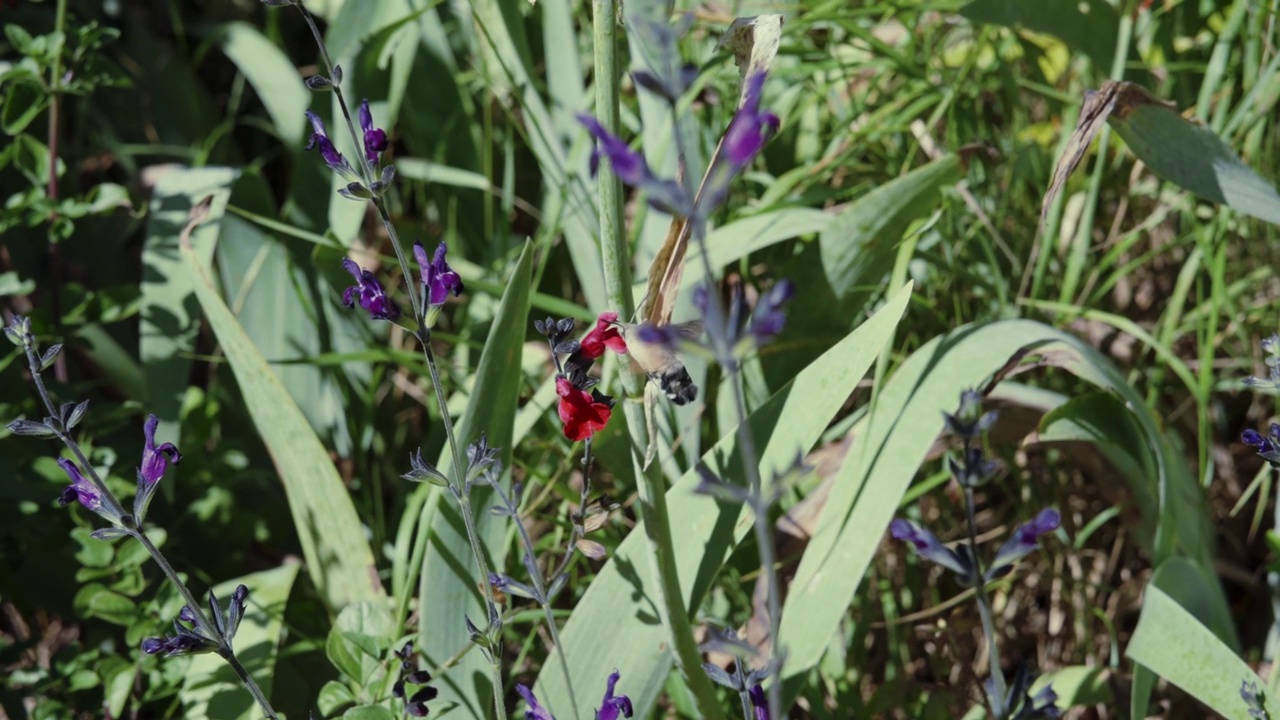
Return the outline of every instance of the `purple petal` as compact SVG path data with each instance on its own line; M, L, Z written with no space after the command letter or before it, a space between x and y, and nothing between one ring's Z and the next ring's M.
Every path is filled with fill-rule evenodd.
M363 98L358 110L358 117L362 132L367 133L373 129L373 122L368 100Z
M1061 521L1060 514L1056 509L1046 508L1039 513L1032 520L1017 527L1010 538L1004 543L997 553L988 572L988 578L997 577L1007 571L1016 561L1037 549L1039 537L1058 528Z
M769 720L769 713L768 704L763 687L758 683L751 686L748 692L749 699L753 708L754 720Z
M528 707L525 716L525 720L556 720L547 710L540 705L531 689L521 684L517 684L516 689L525 701Z
M60 497L60 504L65 505L74 499L79 501L85 508L96 512L102 505L101 497L96 487L80 473L79 468L71 461L61 458L57 462L72 481L72 485L65 488Z
M890 525L890 532L893 537L910 543L920 556L964 576L968 575L969 567L955 551L945 546L932 532L911 521L896 518Z

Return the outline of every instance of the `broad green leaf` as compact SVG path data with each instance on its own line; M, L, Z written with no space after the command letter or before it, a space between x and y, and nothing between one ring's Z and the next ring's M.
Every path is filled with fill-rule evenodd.
M620 691L629 694L643 718L654 705L672 662L665 644L667 636L658 619L656 582L650 575L643 526L636 526L597 575L561 632L564 652L568 659L578 707L596 707L607 676L615 667L621 671ZM877 313L806 368L747 419L761 447L760 473L767 483L793 463L798 453L809 451L891 338L911 295L911 285L905 285ZM689 471L667 491L672 526L681 542L673 549L688 607L698 608L720 568L746 534L750 533L753 522L749 511L692 492L700 480L696 470ZM743 477L735 427L727 427L720 441L701 458L708 468L726 478ZM553 711L566 711L569 705L557 658L548 659L538 679L538 697L547 699Z
M234 373L253 421L275 464L285 490L310 577L329 608L335 611L352 602L383 597L374 559L348 492L323 446L298 407L219 296L205 268L190 247L181 248L194 279L196 295Z
M83 586L74 598L74 606L79 614L86 617L96 617L117 625L127 626L137 617L138 609L132 600L96 582Z
M1108 116L1108 121L1133 152L1159 176L1211 201L1226 205L1242 213L1280 225L1280 195L1272 183L1262 179L1251 169L1209 128L1184 118L1174 109L1159 102L1149 102L1119 109Z
M207 222L192 232L191 241L203 264L209 263L222 227L220 221L240 170L230 168L172 168L161 176L154 189L148 215L147 231L142 253L142 266L139 355L144 371L142 378L148 410L162 419L159 441L177 441L177 423L183 395L190 382L192 359L201 321L191 301L195 291L191 274L185 269L179 249L179 236L193 207L204 198L213 196Z
M352 443L347 431L347 383L360 388L367 385L371 372L369 363L350 358L337 369L327 369L308 361L330 352L351 353L368 349L368 316L340 307L338 300L352 276L340 270L339 259L289 235L275 236L234 212L222 221L223 233L216 252L222 290L243 329L258 350L273 366L273 370L312 426L342 457L352 454ZM237 183L232 200L234 207L248 205L251 210L270 215L270 191L259 175L248 175ZM276 361L301 357L305 361L285 364Z
M935 209L941 188L959 181L959 159L953 155L936 160L878 187L856 200L827 225L820 235L823 267L829 284L837 299L845 303L864 283L877 282L888 273L897 254L898 242L910 223Z
M500 460L505 468L511 467L513 428L521 385L521 357L529 317L533 253L531 244L525 245L510 277L476 369L476 382L454 433L465 461L465 447L485 433L491 447L500 449ZM426 484L418 492L430 492L435 508L431 523L430 542L419 585L420 615L424 620L418 646L433 665L444 661L468 646L469 636L463 622L464 614L483 627L486 621L478 585L481 581L458 508L451 495ZM436 679L441 699L458 703L458 713L484 716L487 708L492 708L487 665L479 652L472 652ZM477 485L471 493L472 509L483 546L487 549L490 569L501 566L504 560L509 519L495 517L488 512L492 490ZM455 472L447 446L436 466L448 475Z
M331 663L350 681L370 694L376 692L375 681L385 674L385 660L393 639L394 629L391 615L383 602L357 602L343 609L326 639L326 654Z
M1082 0L1078 2L1064 2L1056 1L1029 3L1018 0L975 0L960 10L960 14L974 22L996 24L1054 35L1071 47L1088 55L1096 68L1105 71L1111 68L1116 49L1119 29L1119 17L1113 6L1102 0Z
M350 709L343 714L342 720L397 720L397 715L389 710L379 706L368 705Z
M1066 708L1084 705L1109 704L1115 702L1109 682L1111 674L1106 668L1078 665L1063 667L1039 677L1033 686L1033 693L1045 685L1051 685L1058 698L1057 707Z
M237 67L252 86L271 117L279 137L286 145L293 147L300 144L306 125L304 113L309 103L309 92L302 82L297 69L285 53L254 26L241 22L231 22L223 25L215 31L215 38L222 51Z
M839 471L817 529L801 561L785 605L780 636L788 652L785 682L796 680L817 663L832 633L837 629L907 487L925 459L927 451L943 426L943 412L952 411L962 390L983 385L1011 370L1017 363L1033 357L1120 396L1142 429L1142 441L1155 459L1153 475L1130 479L1143 484L1161 500L1155 555L1158 561L1179 551L1199 555L1203 545L1196 536L1188 549L1180 546L1179 518L1166 516L1166 511L1184 503L1165 503L1168 497L1186 492L1168 470L1163 438L1142 399L1103 355L1075 337L1033 321L1014 320L962 328L928 343L901 365L879 395L853 449ZM1207 574L1204 580L1219 604L1226 604L1215 576ZM1195 519L1197 525L1206 521L1202 514Z
M1143 440L1141 429L1118 396L1100 391L1074 397L1045 415L1040 424L1038 439L1040 443L1051 443L1081 441L1091 443L1114 466L1117 478L1151 477L1154 472L1154 464L1150 449ZM1157 500L1151 487L1144 483L1130 483L1135 503L1141 515L1137 538L1146 552L1153 550L1157 516Z
M1247 718L1249 709L1241 697L1242 683L1251 682L1262 688L1266 685L1243 660L1180 604L1153 583L1146 588L1140 619L1126 651L1129 658L1187 692L1226 718ZM1275 697L1267 696L1264 706L1271 717L1280 717L1280 704Z
M237 585L245 585L250 590L244 615L233 642L236 655L266 696L270 699L277 655L282 633L285 608L300 566L291 562L271 570L251 574L219 584L212 589L222 603L227 603ZM194 657L184 679L180 694L184 707L183 717L193 720L201 718L212 720L255 720L262 717L262 711L227 663L214 653Z

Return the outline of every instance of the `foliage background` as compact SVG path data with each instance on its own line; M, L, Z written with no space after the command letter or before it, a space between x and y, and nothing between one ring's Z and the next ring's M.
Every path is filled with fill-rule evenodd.
M782 501L797 523L779 522L786 576L791 576L829 498L857 468L846 452L869 434L868 403L935 338L974 322L994 348L1024 326L981 324L1024 317L1074 337L1083 372L1051 358L994 388L1003 419L991 441L1009 470L983 501L982 527L993 537L1048 504L1064 510L1064 531L1003 587L998 608L1009 652L1060 674L1059 692L1110 714L1130 706L1135 667L1125 656L1149 586L1222 586L1181 602L1257 668L1273 634L1266 575L1272 558L1272 478L1236 438L1269 419L1274 405L1243 390L1242 377L1265 374L1257 341L1276 329L1275 226L1204 200L1154 175L1117 136L1094 145L1039 229L1041 204L1088 90L1122 74L1201 122L1274 189L1280 153L1274 109L1280 90L1276 0L1111 2L805 2L677 4L695 17L680 50L704 70L689 105L700 127L693 155L705 159L731 114L738 72L714 43L734 16L784 12L783 44L765 95L783 128L736 190L710 241L725 278L754 292L783 276L799 285L786 334L743 371L753 411L913 280L909 303L878 366L814 431L813 466ZM216 288L325 446L365 530L338 541L370 548L387 590L422 600L393 607L388 637L419 632L437 664L457 645L466 582L417 583L411 561L417 530L445 518L423 491L398 480L412 449L440 457L444 441L423 367L400 332L341 309L343 252L375 267L390 254L380 227L361 205L339 199L327 169L304 150L306 107L332 119L330 96L308 94L299 78L316 73L314 44L296 13L270 12L256 2L66 2L0 4L0 22L36 38L54 30L62 6L71 49L92 21L120 36L64 63L64 76L16 31L6 31L0 170L0 286L8 312L31 313L44 335L68 343L53 389L60 398L94 401L81 441L128 493L143 414L154 411L187 457L152 509L170 553L198 587L271 572L261 624L276 702L292 718L324 705L326 680L366 688L377 665L335 666L329 633L339 608L295 562L307 549L221 334L212 333L175 240L190 202L214 191L227 206L215 228L197 234L197 250L216 270ZM447 243L469 289L440 332L452 413L463 413L495 381L474 372L527 245L531 314L590 318L605 308L586 138L571 116L592 107L591 33L587 4L328 0L312 4L352 89L390 129L400 181L393 211L402 237ZM91 517L52 502L64 481L46 445L7 438L1 455L0 710L10 717L191 717L194 688L181 663L139 657L138 640L161 631L180 603L135 552L90 541ZM886 542L851 596L819 599L847 610L819 659L794 679L802 717L958 717L976 702L979 644L972 610L926 567ZM527 487L526 517L546 553L562 542L579 472L552 412L548 362L527 320L503 341L520 348L509 467ZM1010 358L975 341L939 359L955 369L894 433L917 434L922 456L900 468L864 467L868 484L894 472L914 481L904 497L848 498L848 507L877 501L873 543L893 513L921 518L948 540L958 537L962 519L930 440L961 387L983 383ZM663 465L671 481L735 425L722 376L692 359L707 404L669 418L682 440ZM758 559L750 541L731 545L696 614L738 628L749 624ZM634 484L621 422L601 438L598 482L623 509L595 537L613 553L634 525ZM669 127L625 79L623 121L660 173L673 174ZM547 655L536 612L513 612L509 675L530 682ZM631 199L627 208L637 278L642 277L670 221ZM0 360L0 416L33 415L36 406L13 353ZM1156 543L1148 474L1180 492L1164 509L1183 523L1175 548ZM1156 690L1154 712L1197 715L1204 707L1167 682ZM655 715L691 712L678 675L662 676L661 696ZM561 606L567 615L603 566L581 561ZM1185 561L1199 563L1186 580L1161 582ZM424 578L467 574L429 565ZM45 88L18 76L29 65ZM455 712L467 712L465 682Z

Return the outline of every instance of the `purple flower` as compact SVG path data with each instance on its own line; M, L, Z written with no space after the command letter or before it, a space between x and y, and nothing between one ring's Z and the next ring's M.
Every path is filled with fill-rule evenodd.
M896 518L890 525L890 532L893 537L910 543L920 556L957 573L964 583L972 577L972 566L967 557L944 545L936 535L914 522Z
M743 103L733 118L723 138L723 153L730 163L740 170L751 162L779 127L779 120L775 114L769 111L760 111L759 106L766 76L766 72L759 72L747 79Z
M447 245L442 241L438 246L432 260L428 262L424 246L420 243L415 243L413 251L420 268L422 282L428 306L442 306L451 292L455 297L463 293L464 287L459 275L446 262Z
M305 149L309 151L313 148L318 148L323 159L331 169L345 175L354 177L354 171L344 156L336 149L328 135L324 124L318 115L308 110L304 113L312 126L313 132Z
M172 443L167 442L157 446L155 440L155 433L159 423L157 416L150 414L144 425L145 444L142 459L141 466L138 470L139 481L151 486L162 478L170 463L177 464L181 461L182 457L176 446Z
M795 285L789 280L784 278L776 283L760 300L753 314L750 324L750 331L758 344L765 344L781 333L785 325L786 315L781 307L795 295Z
M1056 509L1048 508L1041 511L1032 520L1017 527L1010 538L1000 548L986 573L988 580L999 577L1008 572L1016 561L1036 549L1039 537L1058 528L1061 521L1060 514Z
M633 714L632 704L627 695L614 695L614 689L620 677L620 672L615 669L608 677L606 691L602 701L602 705L596 714L596 720L617 720L620 714L627 718L631 718Z
M387 149L389 143L384 129L374 127L368 100L364 99L358 110L359 120L363 134L363 141L365 156L369 163L376 165L379 161L381 153Z
M704 217L721 204L727 196L730 183L744 169L748 166L779 127L779 118L770 111L761 111L759 107L766 73L760 72L747 78L742 106L736 112L724 134L720 151L712 167L698 208L699 216Z
M748 692L749 699L754 711L754 720L770 720L768 704L764 691L761 685L758 683L751 686Z
M1264 458L1273 466L1280 466L1280 423L1271 423L1267 437L1252 429L1245 430L1242 434L1241 439L1245 444L1255 448L1258 455Z
M370 313L373 319L395 320L399 315L399 308L386 293L378 279L369 271L360 267L349 258L343 258L342 266L355 277L357 284L346 289L343 295L343 304L350 309L358 301L361 307Z
M72 484L66 487L61 494L59 502L63 507L76 499L87 509L96 512L100 511L102 507L102 498L96 486L81 474L76 464L68 460L60 458L57 462L67 474L71 480Z
M545 708L540 705L531 689L522 684L517 684L515 688L525 701L528 707L525 714L525 720L556 720Z
M596 118L586 114L579 114L577 118L596 140L596 147L591 156L591 168L593 176L598 169L600 156L607 157L612 171L623 183L648 193L650 204L656 208L672 214L688 215L691 204L680 184L672 180L664 180L655 176L640 153L631 149L623 140L607 131Z
M145 638L140 645L143 652L149 655L163 654L167 657L201 654L214 651L217 647L216 642L175 624L177 634L172 637L157 637Z

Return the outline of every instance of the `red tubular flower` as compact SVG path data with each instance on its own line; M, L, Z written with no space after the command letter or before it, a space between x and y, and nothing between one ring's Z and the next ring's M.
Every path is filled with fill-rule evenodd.
M594 398L591 393L577 388L566 377L557 377L556 388L560 399L558 405L559 416L563 424L563 431L566 437L574 442L586 440L605 427L611 415L611 409L609 405Z
M598 316L596 327L589 332L582 340L577 355L586 360L595 360L604 355L606 348L622 355L627 353L627 345L615 323L618 318L617 312L604 312Z

